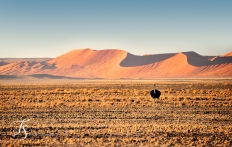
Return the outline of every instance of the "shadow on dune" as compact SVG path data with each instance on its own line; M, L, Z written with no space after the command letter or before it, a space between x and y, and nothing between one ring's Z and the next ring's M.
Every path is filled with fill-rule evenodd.
M213 60L213 62L221 64L230 63L232 63L232 56L225 56L221 57L215 57Z
M6 80L15 79L23 79L33 77L31 78L42 79L74 79L79 80L84 79L86 78L77 78L73 77L59 76L52 75L46 74L33 74L31 75L0 75L0 79L8 79Z
M162 61L174 56L175 55L176 55L175 53L163 54L151 55L141 56L137 56L129 53L128 52L126 57L122 62L121 60L120 66L125 67L130 67L141 66L151 64L153 63Z
M20 68L22 68L26 66L27 64L28 68L29 68L33 66L39 62L31 61L32 62L25 61L27 62L21 62L20 64Z
M50 65L45 62L41 62L42 68L43 69L55 69L56 68L55 64Z
M51 69L52 70L56 68L56 65L54 64L51 65L46 63L47 62L37 62L33 61L27 62L29 61L25 62L21 62L20 64L20 67L18 68L22 68L26 66L27 68L27 70L29 70L34 66L37 64L40 64L39 67L41 66L41 68L42 70L47 69Z
M58 76L46 74L32 74L34 75L30 75L28 76L40 79L46 78L53 79L84 79L82 78L78 78L70 77L62 76Z
M4 62L0 61L0 66L3 66L9 64L9 63Z
M207 58L200 55L194 52L182 52L183 54L187 56L187 62L191 65L198 67L203 66L208 66L212 65L221 64L232 63L232 58L230 57L218 57L216 58L212 61L208 60Z
M200 55L194 52L182 52L183 54L187 56L187 62L191 65L199 67L202 66L207 66L215 64L206 58L204 57L203 57Z
M0 75L0 79L14 79L18 78L18 76L12 75Z

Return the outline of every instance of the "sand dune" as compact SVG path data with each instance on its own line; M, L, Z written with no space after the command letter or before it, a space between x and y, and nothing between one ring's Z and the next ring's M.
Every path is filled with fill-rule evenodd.
M209 60L208 56L202 56L194 52L171 53L167 54L157 54L140 56L134 55L123 50L115 49L107 49L98 51L90 49L81 49L77 50L73 50L54 59L51 58L47 60L26 60L7 63L2 60L0 63L0 75L36 75L40 77L46 75L50 75L44 77L53 77L57 78L62 77L87 78L103 78L107 79L112 78L149 78L186 77L232 77L232 57L230 52L222 56L217 56Z
M126 52L121 50L103 50L97 51L90 49L82 49L80 50L73 50L52 60L48 61L48 63L52 64L56 64L56 67L65 67L65 68L74 66L84 68L84 67L96 64L105 64L105 63L110 61L117 60L118 56L120 59L120 57L125 56Z
M232 51L230 52L229 52L223 55L224 56L232 56Z

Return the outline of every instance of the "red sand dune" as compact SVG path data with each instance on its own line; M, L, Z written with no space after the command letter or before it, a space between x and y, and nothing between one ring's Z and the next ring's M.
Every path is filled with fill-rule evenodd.
M229 52L223 55L224 56L232 56L232 51L230 52Z
M194 52L171 53L167 54L157 54L141 56L134 55L125 51L116 49L109 49L96 51L91 49L82 49L78 50L73 50L56 58L45 61L19 61L10 63L0 62L0 75L45 75L64 76L80 78L148 78L186 77L184 78L193 77L232 77L232 59L231 52L226 54L222 56L218 56L210 60L206 56L202 56Z

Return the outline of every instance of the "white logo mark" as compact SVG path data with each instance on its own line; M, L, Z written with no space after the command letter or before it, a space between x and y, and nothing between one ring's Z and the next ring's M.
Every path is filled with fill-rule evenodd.
M18 133L13 135L13 137L14 137L19 134L20 134L21 130L23 129L25 136L23 139L23 140L27 137L27 133L25 129L26 128L24 127L28 125L23 125L24 122L27 122L31 120L29 119L24 119L21 121L13 121L16 122L21 122L18 132Z

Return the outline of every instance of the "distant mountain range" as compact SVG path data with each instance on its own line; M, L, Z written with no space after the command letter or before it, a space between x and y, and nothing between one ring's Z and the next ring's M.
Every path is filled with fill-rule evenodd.
M203 56L191 51L189 52L158 54L146 55L140 56L134 55L123 50L114 49L98 50L98 51L90 49L82 49L78 50L73 50L56 58L0 58L0 75L10 76L21 75L51 76L58 77L87 78L119 79L126 78L138 78L142 79L157 78L205 78L228 77L232 77L232 51L220 56Z

